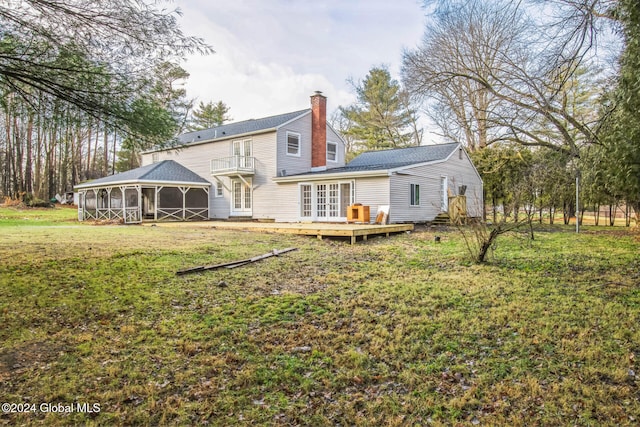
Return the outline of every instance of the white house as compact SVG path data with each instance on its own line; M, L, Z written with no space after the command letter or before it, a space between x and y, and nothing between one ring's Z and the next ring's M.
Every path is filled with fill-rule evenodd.
M326 97L317 91L311 98L311 108L275 116L223 125L215 128L183 134L179 138L180 145L176 148L145 152L142 157L142 169L161 164L166 173L163 177L159 169L152 180L125 181L116 175L76 186L81 198L98 199L100 194L137 191L140 197L135 206L140 214L132 219L194 219L203 218L232 220L237 218L288 222L326 221L331 222L347 221L347 207L357 203L369 206L372 218L380 206L390 206L389 222L426 222L447 211L450 197L465 191L469 216L480 216L482 211L482 180L461 144L440 144L364 153L345 165L345 141L326 121ZM190 206L189 193L195 195L198 190L208 193L208 204L206 212L202 210L202 197L198 197L198 206ZM92 210L87 217L82 200L79 206L79 218L93 218ZM177 164L194 174L187 179L185 171L177 172ZM105 196L105 215L109 215L109 197ZM137 178L141 175L134 170L124 173ZM116 213L125 209L116 203ZM202 180L206 180L208 187L202 190ZM122 190L114 190L114 181Z

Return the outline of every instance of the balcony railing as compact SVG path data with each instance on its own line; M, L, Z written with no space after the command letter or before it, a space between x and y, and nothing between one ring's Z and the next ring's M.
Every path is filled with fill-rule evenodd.
M234 174L249 175L253 175L255 172L255 161L254 157L242 156L233 156L229 157L221 158L211 160L211 175L230 175Z

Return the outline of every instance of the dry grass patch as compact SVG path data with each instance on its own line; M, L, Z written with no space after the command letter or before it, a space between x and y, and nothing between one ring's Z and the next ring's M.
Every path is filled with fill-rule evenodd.
M64 425L72 424L361 425L635 425L640 418L638 367L640 331L639 241L631 234L540 232L533 243L515 236L504 238L489 265L477 266L467 261L463 242L455 232L437 231L442 243L435 243L435 232L426 230L356 245L301 237L201 229L122 226L90 226L66 223L41 227L3 226L0 274L1 347L0 352L0 393L6 402L100 403L100 414L1 413L0 423ZM240 259L286 247L299 247L298 251L241 268L177 277L175 271L188 267Z

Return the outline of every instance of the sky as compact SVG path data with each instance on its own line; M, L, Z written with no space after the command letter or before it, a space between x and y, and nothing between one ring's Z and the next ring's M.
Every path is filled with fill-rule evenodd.
M327 98L328 115L332 114L340 105L345 106L355 101L355 92L348 80L361 81L373 66L386 66L394 78L399 80L403 49L417 47L424 31L424 11L420 0L179 0L174 3L183 13L179 23L187 35L203 38L217 53L208 56L190 55L183 66L190 75L185 84L187 96L205 102L222 100L230 109L229 116L235 121L264 117L309 108L309 97L316 91L322 91Z

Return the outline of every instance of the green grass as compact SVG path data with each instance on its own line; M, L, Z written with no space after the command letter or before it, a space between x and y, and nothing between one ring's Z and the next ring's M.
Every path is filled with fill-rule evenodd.
M0 227L33 226L46 225L46 226L63 223L73 223L77 224L77 208L74 206L68 206L58 205L54 208L0 208Z
M421 230L352 246L341 242L292 236L189 228L94 225L74 223L75 211L43 213L0 211L0 398L9 403L100 403L100 413L48 413L0 414L0 423L19 424L226 425L636 425L640 419L639 371L636 360L640 357L640 236L624 229L588 228L579 236L562 227L538 232L533 242L516 235L504 236L487 266L470 264L461 238L456 231L438 232L443 243L435 244L433 231ZM177 269L244 258L293 245L300 250L240 268L176 277Z

